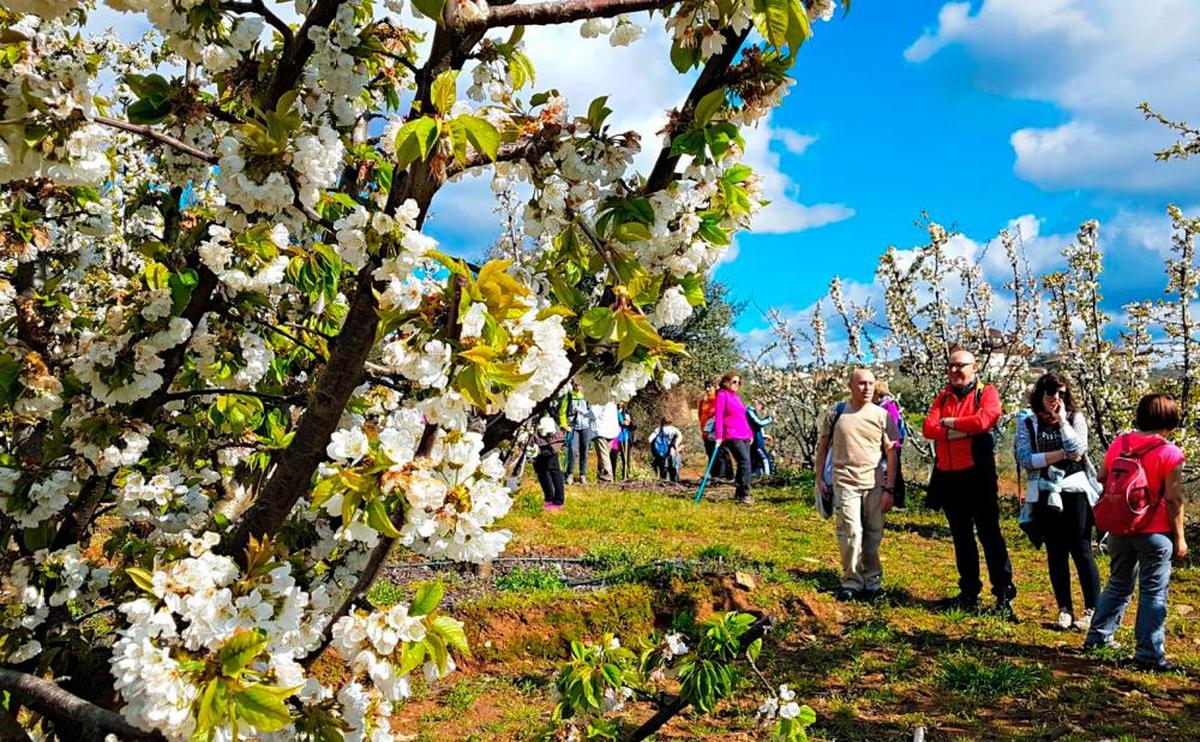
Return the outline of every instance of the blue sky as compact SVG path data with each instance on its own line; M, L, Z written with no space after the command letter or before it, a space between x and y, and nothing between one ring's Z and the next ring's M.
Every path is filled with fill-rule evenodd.
M1062 82L1053 80L1062 50L1050 29L1063 20L1027 14L1024 28L1004 17L1014 3L972 2L962 31L948 31L938 18L944 2L856 2L848 17L818 27L818 34L805 49L796 71L797 84L774 121L817 138L802 155L783 154L782 167L802 188L803 198L842 203L853 209L855 216L833 224L785 235L743 235L737 259L716 271L737 296L760 306L802 310L822 295L834 274L869 285L879 255L890 243L902 248L922 242L924 234L912 224L922 210L978 241L987 240L1015 217L1036 216L1039 238L1028 243L1048 263L1084 219L1100 218L1110 274L1106 287L1110 306L1160 293L1163 284L1161 263L1152 246L1165 251L1170 236L1164 211L1168 201L1196 204L1200 172L1195 163L1155 164L1151 144L1168 140L1155 124L1140 121L1135 107L1145 96L1175 118L1200 114L1200 45L1194 41L1175 58L1146 60L1135 44L1093 49L1095 54L1123 54L1131 67L1148 66L1131 79L1128 94L1095 105L1076 99L1105 72L1110 62L1099 60L1094 70L1076 60L1062 66ZM1080 141L1066 164L1037 151L1027 154L1020 170L1011 137L1017 130L1068 127L1082 119L1112 133L1096 147L1125 146L1124 159L1107 167L1104 155ZM1076 23L1120 35L1104 2L1050 2L1044 5L1081 13ZM1187 70L1194 83L1155 100L1156 85L1138 89L1139 75L1148 78L1174 63ZM1192 29L1195 34L1200 3L1154 3ZM744 333L763 324L753 304L738 323ZM926 59L920 46L905 54L923 35L942 47ZM1082 47L1103 43L1099 32ZM1040 60L1031 72L1029 56Z

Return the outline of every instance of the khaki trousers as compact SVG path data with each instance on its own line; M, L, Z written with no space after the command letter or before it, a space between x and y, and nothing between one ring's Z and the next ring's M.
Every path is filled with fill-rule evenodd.
M859 490L834 484L833 512L842 568L841 586L848 589L873 591L881 588L882 568L879 552L883 534L884 522L881 504L882 488Z

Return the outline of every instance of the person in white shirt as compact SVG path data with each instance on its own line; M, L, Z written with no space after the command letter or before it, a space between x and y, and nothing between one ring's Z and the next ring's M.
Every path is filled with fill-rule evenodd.
M649 439L653 468L659 478L675 482L679 482L680 457L679 446L683 436L679 429L671 424L665 415L661 420L660 424L652 433Z
M599 481L613 482L612 464L609 454L612 440L620 435L621 427L617 404L611 401L601 405L591 405L591 409L593 421L592 435L592 445L598 460L597 468Z

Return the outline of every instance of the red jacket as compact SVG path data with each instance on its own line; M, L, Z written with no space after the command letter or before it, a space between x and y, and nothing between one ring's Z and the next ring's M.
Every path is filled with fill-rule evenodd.
M974 387L960 399L948 384L935 398L923 425L923 436L936 442L936 467L943 471L956 471L971 468L978 462L974 461L972 436L953 440L947 438L950 430L940 424L943 418L955 418L955 430L974 436L988 432L996 425L1002 413L1000 398L995 388L986 384L979 394Z

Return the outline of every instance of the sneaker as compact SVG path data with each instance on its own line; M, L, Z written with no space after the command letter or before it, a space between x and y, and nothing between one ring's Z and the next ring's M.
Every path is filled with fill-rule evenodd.
M753 498L749 497L743 498L736 498L736 502L741 505L749 506L754 504Z
M852 602L856 600L860 597L859 591L849 588L842 587L835 594L835 599L840 602Z
M546 512L552 512L555 507L552 503L548 502L544 502L543 509Z
M565 479L564 483L569 485L574 483L574 479L573 475L568 474Z
M1090 624L1094 613L1094 609L1087 609L1074 623L1074 629L1081 631L1086 631L1090 628Z
M863 590L862 596L865 601L875 603L873 602L878 602L884 599L885 593L884 589L879 588Z
M977 595L966 595L961 594L939 600L934 603L935 610L946 611L960 610L966 612L975 612L978 608L979 599Z
M1075 619L1071 611L1065 608L1060 608L1056 623L1061 630L1069 630L1075 623Z

